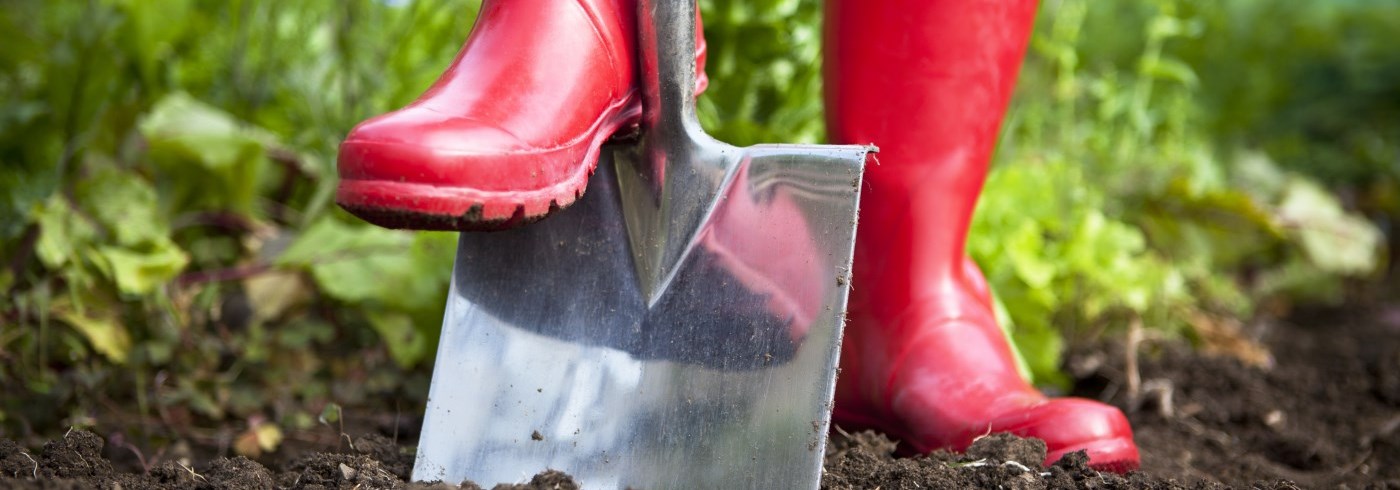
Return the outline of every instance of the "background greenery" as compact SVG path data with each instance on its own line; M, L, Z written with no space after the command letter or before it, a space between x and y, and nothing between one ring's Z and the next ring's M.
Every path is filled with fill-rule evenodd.
M478 2L463 0L218 0L96 0L61 2L15 0L0 9L0 91L7 95L0 109L0 290L0 435L24 438L77 425L110 425L151 438L235 438L234 449L249 455L275 448L284 431L312 428L340 405L383 408L388 400L422 403L441 316L455 237L449 234L393 232L362 225L332 204L336 145L356 121L407 104L437 76L468 33ZM1129 328L1163 336L1185 335L1203 345L1267 363L1238 326L1301 301L1337 301L1386 270L1385 234L1400 212L1400 53L1390 45L1400 26L1400 4L1383 0L1162 0L1131 2L1046 0L995 165L977 215L970 252L986 271L1029 369L1041 384L1063 383L1058 359L1065 346ZM701 101L702 118L716 136L735 143L821 141L820 3L794 0L703 0L713 84Z

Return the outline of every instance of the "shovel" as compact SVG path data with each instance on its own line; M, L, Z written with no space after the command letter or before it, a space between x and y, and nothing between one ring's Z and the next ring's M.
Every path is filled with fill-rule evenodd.
M729 146L705 135L696 119L694 99L695 0L639 0L639 34L644 112L639 139L606 145L584 197L539 223L503 232L461 234L413 477L418 481L524 482L547 468L568 472L585 488L817 488L829 421L854 240L860 178L869 147L797 145Z

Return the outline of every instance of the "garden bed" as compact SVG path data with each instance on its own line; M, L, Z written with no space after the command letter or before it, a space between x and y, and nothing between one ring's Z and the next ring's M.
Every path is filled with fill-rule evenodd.
M835 434L829 445L823 488L1220 488L1400 488L1400 306L1353 311L1310 312L1258 330L1272 353L1272 366L1255 367L1232 358L1201 354L1174 342L1146 342L1140 346L1138 396L1130 398L1123 346L1117 343L1074 354L1068 364L1078 379L1076 394L1109 401L1127 409L1143 454L1143 470L1126 476L1098 473L1086 467L1082 455L1072 454L1046 469L1037 464L1045 451L1042 442L999 435L982 438L966 453L941 452L918 458L895 457L897 444L875 433ZM371 433L329 444L317 451L284 450L259 460L215 457L188 464L169 459L144 472L99 435L75 429L39 448L25 448L0 439L0 488L325 488L369 488L434 487L405 482L412 463L412 442L408 436L396 443L385 434ZM530 482L496 488L573 488L572 480L560 473L543 473ZM413 435L409 426L400 435Z

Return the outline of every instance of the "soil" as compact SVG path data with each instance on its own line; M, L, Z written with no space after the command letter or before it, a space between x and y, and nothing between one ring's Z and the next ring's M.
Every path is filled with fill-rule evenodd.
M1142 470L1122 476L1089 469L1083 453L1071 453L1047 468L1040 465L1046 451L1042 441L995 433L977 440L964 454L942 451L919 457L898 457L899 443L874 432L848 434L837 429L830 439L822 483L824 489L1002 488L1009 489L1076 489L1351 488L1400 489L1400 310L1399 306L1349 311L1319 311L1295 315L1291 321L1252 327L1272 354L1272 365L1249 365L1234 357L1205 355L1178 342L1158 341L1139 344L1137 360L1130 361L1122 344L1106 344L1071 354L1067 366L1078 380L1073 394L1114 403L1127 411L1143 456ZM0 438L0 488L119 488L125 490L189 488L226 489L483 488L469 482L459 486L405 482L412 466L412 441L395 442L377 433L350 439L339 451L311 452L283 451L260 463L241 457L208 459L203 462L165 461L146 471L113 462L104 438L84 430L72 430L34 450ZM579 486L564 473L544 471L525 484L496 484L500 490L575 489ZM1134 395L1126 367L1136 361L1140 382Z
M1307 488L1400 488L1400 350L1400 305L1345 311L1315 311L1294 315L1288 322L1258 327L1272 355L1271 366L1251 367L1233 357L1204 356L1176 343L1148 347L1139 368L1145 395L1134 404L1124 392L1125 379L1120 346L1074 356L1070 362L1071 370L1078 363L1081 377L1075 395L1100 398L1126 409L1141 448L1144 473L1171 476L1181 481L1208 479L1243 487L1258 481L1288 480Z

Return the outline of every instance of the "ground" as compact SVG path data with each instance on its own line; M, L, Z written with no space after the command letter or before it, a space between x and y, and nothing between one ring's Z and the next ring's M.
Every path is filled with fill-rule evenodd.
M1143 456L1143 470L1124 476L1098 473L1088 468L1082 454L1072 454L1046 469L1038 464L1045 451L1042 441L995 434L980 439L965 453L938 452L922 458L896 457L898 444L879 434L833 432L822 486L829 489L982 488L1035 489L1046 488L1361 488L1400 489L1400 305L1299 313L1286 321L1257 324L1249 329L1268 347L1272 357L1251 365L1232 357L1200 353L1175 340L1141 342L1136 361L1129 361L1123 343L1111 343L1072 354L1067 367L1078 378L1074 394L1115 403L1129 413ZM257 462L243 458L208 458L190 463L166 460L145 472L108 439L77 429L38 448L26 448L0 438L0 488L351 488L445 488L404 482L412 463L412 427L383 424L381 431L324 444L315 451L282 451ZM522 484L496 486L500 489L576 489L569 476L547 471ZM1137 396L1129 396L1128 363L1138 363ZM388 437L394 432L403 437L396 443Z
M1169 404L1156 403L1129 414L1143 453L1143 472L1189 481L1211 479L1242 486L1260 480L1286 479L1308 488L1400 488L1400 306L1344 311L1322 311L1295 315L1289 322L1263 326L1264 338L1273 355L1272 368L1250 368L1236 359L1201 356L1175 345L1147 358L1142 366L1143 385L1158 380L1170 388ZM1108 367L1101 379L1114 379L1122 368ZM1081 382L1080 387L1092 391L1096 383ZM1122 396L1108 398L1123 407Z

